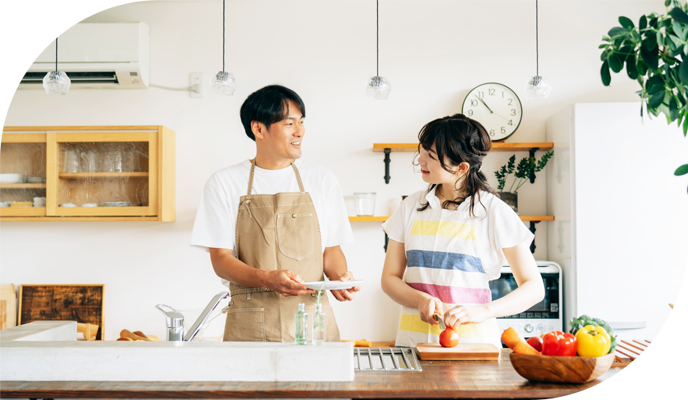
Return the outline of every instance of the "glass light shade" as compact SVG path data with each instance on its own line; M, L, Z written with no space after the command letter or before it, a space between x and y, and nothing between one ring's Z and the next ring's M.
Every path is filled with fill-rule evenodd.
M43 86L47 94L64 95L68 93L71 82L66 73L62 71L49 71L43 79Z
M212 91L226 95L233 95L237 85L233 74L228 72L220 71L212 78L210 82Z
M547 99L552 89L552 88L548 82L544 77L540 76L534 76L529 78L525 85L526 93L526 97L533 99Z
M391 85L389 81L383 77L379 76L373 76L367 81L365 92L367 97L379 100L383 100L387 98L391 90Z

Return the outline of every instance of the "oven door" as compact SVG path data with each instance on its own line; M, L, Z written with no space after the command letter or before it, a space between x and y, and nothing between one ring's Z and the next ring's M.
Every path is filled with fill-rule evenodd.
M538 268L542 278L545 289L544 299L521 313L498 318L498 324L502 330L512 327L525 337L530 337L554 330L563 330L562 316L563 310L561 302L563 298L562 291L561 273L559 267L555 265L547 264ZM509 267L503 267L500 278L489 282L493 301L503 297L519 287Z

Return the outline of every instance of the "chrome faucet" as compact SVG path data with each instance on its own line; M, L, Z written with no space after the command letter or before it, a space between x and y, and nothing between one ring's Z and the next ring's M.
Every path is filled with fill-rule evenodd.
M192 341L197 335L210 314L217 306L221 301L229 296L229 292L225 291L219 293L213 297L194 323L185 336L184 333L184 316L176 310L168 305L162 304L155 305L157 306L155 307L165 314L166 318L167 331L166 340L169 341Z

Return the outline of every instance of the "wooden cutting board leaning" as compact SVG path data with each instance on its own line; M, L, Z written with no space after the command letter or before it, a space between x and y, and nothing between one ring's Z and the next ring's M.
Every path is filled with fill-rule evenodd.
M495 345L484 343L459 343L456 347L446 348L437 343L419 343L416 347L421 360L450 360L473 361L482 361L499 360L500 355L500 351Z
M17 294L13 284L2 284L0 287L0 330L15 327L17 320Z

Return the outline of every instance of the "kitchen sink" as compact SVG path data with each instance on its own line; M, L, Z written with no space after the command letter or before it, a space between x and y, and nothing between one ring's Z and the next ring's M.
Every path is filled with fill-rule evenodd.
M355 368L353 343L325 343L321 345L299 345L286 343L234 342L172 342L76 341L76 321L37 321L28 324L0 331L0 380L5 381L273 381L353 381Z

